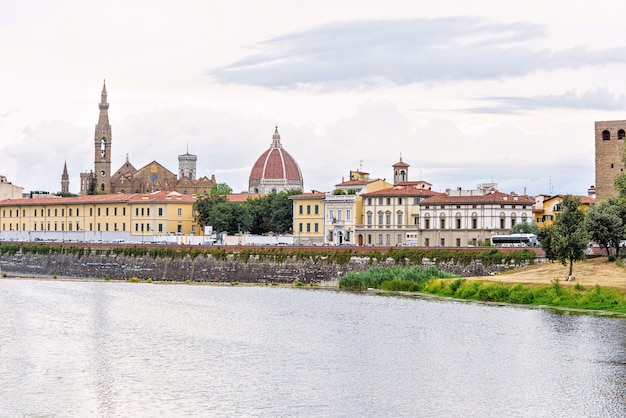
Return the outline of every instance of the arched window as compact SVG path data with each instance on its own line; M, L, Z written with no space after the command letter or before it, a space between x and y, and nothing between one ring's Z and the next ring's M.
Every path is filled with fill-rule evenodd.
M620 129L619 131L618 129L618 140L623 140L626 135L626 131L625 133L624 129Z
M610 132L608 130L604 130L602 133L602 139L605 140L610 140Z

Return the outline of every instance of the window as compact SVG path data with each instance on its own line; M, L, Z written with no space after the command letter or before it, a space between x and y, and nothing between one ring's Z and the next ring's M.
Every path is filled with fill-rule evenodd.
M69 208L68 211L68 216L70 216L71 218L72 214L72 208Z
M76 216L81 216L79 214L79 210L77 207L76 212Z
M430 229L430 220L431 219L427 218L425 220L425 229Z
M100 216L101 214L101 208L97 208L97 216Z
M401 214L397 214L397 224L398 226L402 225L402 221L403 215Z
M136 208L136 216L139 216L139 208Z
M623 129L619 129L621 130L618 130L618 140L623 140L626 135L626 133Z
M378 218L378 225L383 225L383 214L381 213L379 213Z
M105 223L105 231L109 231L109 223L107 223L109 222Z
M340 221L342 220L342 209L338 209L337 212L337 220Z
M402 244L402 234L398 234L397 237L397 242L398 244Z
M400 198L402 197L398 198L398 204L401 205L402 203L402 198Z
M461 220L460 218L456 218L456 229L461 229Z
M182 233L182 225L178 225L177 231L178 233Z
M50 209L47 209L47 216L50 217Z
M387 205L391 205L391 198L386 198L386 203Z
M109 216L109 208L107 208L109 207L105 208L105 216Z
M382 244L382 234L378 234L378 240L377 244Z
M317 215L319 214L319 208L317 204L314 207L314 214Z
M298 212L301 216L303 213L303 205L300 204L298 210Z
M122 215L125 216L126 216L126 209L124 206L122 209Z
M138 232L139 230L139 224L135 224L135 231Z
M141 216L146 216L144 215L145 213L145 208L142 207L141 210Z
M89 223L89 231L93 231L93 223Z
M303 223L299 223L299 227L298 230L299 232L303 232Z
M307 223L306 226L306 232L309 233L311 232L311 227L310 223Z
M367 225L370 226L372 225L372 215L373 214L369 213L367 215Z
M315 223L314 226L314 232L317 233L319 232L318 223Z
M610 140L610 132L608 130L604 130L602 133L602 139L605 140Z
M500 229L504 229L505 227L505 218L503 217L501 218L500 219Z
M97 231L101 231L101 224L99 223L97 223Z
M456 238L456 247L460 247L461 245L461 240L460 238Z
M386 217L386 224L387 226L391 225L391 214L387 213L385 219Z
M348 223L351 219L351 211L350 209L346 209L346 221L348 221Z
M381 205L383 204L383 198L379 198L378 200L378 204ZM381 242L382 244L382 239Z
M55 217L58 216L58 212L56 211L58 211L55 207L54 211L54 215ZM12 216L11 214L11 210L10 212L10 216Z
M126 223L122 223L122 231L126 231L125 224Z
M158 216L163 216L163 208L159 207L158 210Z
M117 216L117 207L114 207L114 216Z
M441 238L440 241L440 247L445 247L445 238Z
M367 198L367 205L371 205L372 204L372 200L371 198Z
M413 200L413 204L415 205L419 204L420 200L420 198L418 197L414 197Z
M445 218L442 217L440 220L440 229L445 229L446 225Z
M158 225L158 232L163 232L163 225L164 224L160 223Z
M68 222L68 230L71 231L72 231L72 224Z
M182 216L182 208L178 208L178 216Z
M93 208L90 208L89 211L89 216L93 216Z
M306 211L307 215L310 215L311 213L311 205L307 205Z

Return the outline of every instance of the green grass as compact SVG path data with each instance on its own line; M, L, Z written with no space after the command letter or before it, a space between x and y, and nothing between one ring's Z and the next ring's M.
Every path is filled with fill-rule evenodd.
M450 274L438 271L433 268L409 268L392 267L388 268L375 268L359 273L349 273L339 281L340 288L350 290L363 290L371 288L393 291L403 291L427 293L439 296L478 301L564 308L607 311L626 315L626 292L610 288L602 288L598 285L588 288L578 284L571 287L562 285L558 280L553 280L550 285L528 285L495 283L454 278Z

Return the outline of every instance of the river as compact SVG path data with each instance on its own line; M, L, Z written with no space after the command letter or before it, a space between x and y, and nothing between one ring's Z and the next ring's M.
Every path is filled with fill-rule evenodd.
M174 416L241 417L626 417L626 320L554 313L542 310L303 288L139 284L128 283L1 279L0 284L0 417L170 417Z

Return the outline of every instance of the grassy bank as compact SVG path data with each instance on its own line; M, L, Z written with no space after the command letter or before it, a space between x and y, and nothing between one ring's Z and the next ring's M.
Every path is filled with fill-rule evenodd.
M587 286L577 283L572 286L565 286L555 278L550 284L538 285L530 285L518 283L487 282L480 280L471 280L460 278L452 278L452 275L430 268L412 267L414 268L381 268L371 269L361 273L349 273L339 281L339 288L350 290L361 290L372 288L385 290L419 292L445 297L488 302L506 303L537 306L547 306L574 309L607 311L626 315L626 292L612 288L604 288L598 285Z

